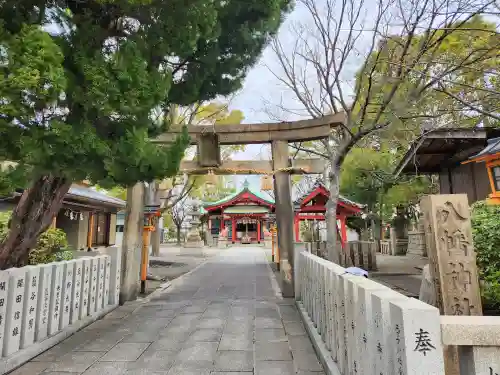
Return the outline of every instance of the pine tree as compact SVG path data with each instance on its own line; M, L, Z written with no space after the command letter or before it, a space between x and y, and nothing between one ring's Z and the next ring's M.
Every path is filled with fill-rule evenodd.
M29 251L61 206L63 198L73 182L87 179L104 187L112 185L129 185L139 181L151 181L175 174L188 142L187 133L168 146L154 145L148 140L169 129L168 110L172 104L187 105L212 99L219 95L226 95L240 88L247 69L255 62L264 46L280 25L284 13L290 6L289 0L231 0L221 1L195 0L188 2L177 0L27 0L6 0L0 6L0 68L3 78L0 84L0 160L18 162L15 170L4 170L0 177L2 193L19 186L22 174L28 183L12 216L9 234L0 245L0 265L2 269L26 263Z

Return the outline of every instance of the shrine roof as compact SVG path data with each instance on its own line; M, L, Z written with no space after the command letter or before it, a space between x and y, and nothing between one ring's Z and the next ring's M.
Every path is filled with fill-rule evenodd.
M477 154L470 157L469 160L477 159L488 156L492 156L500 153L500 137L489 139L487 141L487 146Z
M294 202L295 205L301 205L305 199L317 190L322 189L326 192L329 197L329 192L321 180L318 179L307 192L298 197ZM363 209L367 206L353 201L341 195L338 196L338 201L344 204L345 205L349 205L359 209Z
M202 212L206 212L206 208L216 207L230 202L246 192L249 193L257 198L257 200L260 200L270 205L275 205L274 200L260 191L256 191L250 188L248 183L249 182L245 181L243 189L227 196L217 201L213 202L207 202L202 204L202 208L203 208Z

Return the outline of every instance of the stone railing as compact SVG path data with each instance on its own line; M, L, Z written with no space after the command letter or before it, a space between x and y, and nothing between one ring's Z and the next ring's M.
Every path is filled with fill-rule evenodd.
M407 253L421 256L426 257L427 255L425 237L425 232L421 231L409 231L408 234L408 248Z
M333 263L303 251L299 254L296 248L295 269L295 285L297 303L309 334L322 362L327 374L360 374L367 375L390 374L413 374L417 373L439 375L444 374L443 350L440 335L440 321L439 310L420 301L407 297L371 280L345 273L345 269Z
M295 246L295 278L296 302L309 335L327 374L359 374L368 375L391 374L424 374L445 375L443 351L444 346L458 346L458 363L461 375L500 375L500 317L482 316L440 316L438 309L421 301L407 297L369 279L348 274L338 265L313 255Z
M5 374L61 341L83 327L91 323L116 307L119 301L121 262L121 250L115 247L102 249L102 254L91 256L85 256L72 260L19 268L11 268L0 272L0 374Z
M382 254L391 255L392 255L391 246L391 241L389 240L381 240L380 243L380 251Z
M342 257L342 266L349 267L353 266L362 268L368 270L377 270L376 255L378 247L377 242L363 241L352 241L345 244L347 245L343 248ZM326 242L322 241L320 242L304 242L305 250L312 254L327 259L328 253ZM340 241L337 246L341 247Z

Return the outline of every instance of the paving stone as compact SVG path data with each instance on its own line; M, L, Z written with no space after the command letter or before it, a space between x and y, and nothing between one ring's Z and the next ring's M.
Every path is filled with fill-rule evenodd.
M96 362L82 374L84 375L124 375L126 372L130 363L131 362Z
M190 313L203 313L207 309L208 305L192 305L190 306L186 306L183 310L182 312L187 314Z
M215 357L218 345L218 342L198 342L181 350L177 357L178 360L183 362L192 361L213 361Z
M228 322L224 328L224 333L233 334L243 334L247 333L248 334L253 332L254 330L254 326L252 322L253 321L249 321L243 322L244 321L240 322Z
M225 371L234 371L238 372L253 371L253 352L247 351L219 351L215 363L215 369Z
M196 327L199 328L203 328L207 329L212 328L223 328L226 322L224 319L218 318L208 318L204 319L200 319L197 323Z
M130 369L125 372L125 375L166 375L169 373L166 371L160 371L148 369Z
M252 335L230 334L224 334L221 339L218 350L220 351L233 350L238 350L249 351L253 350L253 342Z
M76 348L75 351L82 351L93 352L91 351L99 352L103 351L105 352L110 350L119 342L126 336L122 334L108 334L101 337L96 338L95 340L83 345Z
M125 336L121 341L124 343L151 343L158 339L160 334L159 335L159 331L155 331L151 332L150 331L146 332L135 332Z
M36 357L31 360L34 362L52 362L57 360L60 358L64 355L71 351L72 347L68 345L63 345L64 341L63 343L56 345L50 349L42 353Z
M134 369L140 369L144 368L153 371L162 371L167 372L171 368L174 363L176 359L177 353L176 351L154 351L149 348L133 363L132 361L128 367L129 370Z
M298 336L290 336L288 340L291 348L292 352L299 351L306 351L312 353L314 353L314 349L310 340L308 336L304 335L305 336L301 336L297 335Z
M283 326L283 322L279 319L265 318L260 317L256 317L255 320L255 327L258 328L266 328L268 329L275 328L275 329L284 327Z
M166 374L170 375L209 375L214 368L213 361L191 361L189 362L185 362L175 363Z
M302 323L296 322L284 322L284 326L286 334L289 335L306 335L307 333Z
M288 342L256 342L255 347L256 361L271 361L275 360L280 361L291 361L292 357L289 346Z
M142 353L150 346L150 343L119 343L114 347L99 360L102 361L133 361L137 360Z
M92 365L98 360L106 353L102 352L71 352L66 354L57 360L57 362L53 362L46 370L46 372L52 371L55 372L71 372L82 373L88 368Z
M216 342L220 341L222 335L220 330L216 329L197 329L190 335L188 340L190 341L199 342Z
M49 366L50 366L50 363L44 362L28 362L28 363L8 374L11 375L37 375L41 373Z
M186 340L185 339L181 339L178 337L164 337L152 343L150 347L151 350L160 351L175 351L177 352L181 350L186 344Z
M214 371L210 373L212 374L210 375L246 375L253 374L253 372L224 372Z
M255 334L255 340L258 341L286 341L287 337L284 328L279 328L281 329L256 329Z
M323 369L317 358L315 354L310 352L304 351L293 352L293 360L296 370L318 371L322 371Z
M255 375L294 375L295 373L294 367L292 361L257 361L255 367Z

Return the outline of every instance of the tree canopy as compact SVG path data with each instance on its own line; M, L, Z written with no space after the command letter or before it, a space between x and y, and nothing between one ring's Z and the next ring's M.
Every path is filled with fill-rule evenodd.
M26 1L6 0L0 6L0 69L4 78L0 84L0 160L17 162L17 169L31 182L13 213L12 223L16 228L0 246L0 263L8 266L7 258L26 258L28 248L48 225L72 182L87 179L104 187L116 185L130 185L138 181L151 181L176 174L189 137L185 133L169 146L154 145L148 140L169 129L170 124L168 113L172 105L187 105L212 99L219 95L226 95L240 88L247 69L255 63L262 49L277 29L290 4L289 0L231 0L220 2L197 0L191 2L154 0ZM13 170L7 170L0 180L4 191L15 186L8 181Z
M61 174L76 181L86 179L105 185L110 183L128 185L140 180L148 181L175 173L186 144L185 135L170 147L155 146L147 140L168 129L168 116L160 124L151 116L154 109L169 110L170 103L184 105L212 99L217 95L226 95L240 88L246 71L257 59L262 48L280 24L282 12L290 6L287 0L210 2L199 0L186 5L180 1L162 1L102 0L85 2L75 1L39 1L29 2L5 1L0 9L0 41L3 51L1 68L4 78L1 83L0 159L19 162L21 168L37 175L50 173Z

